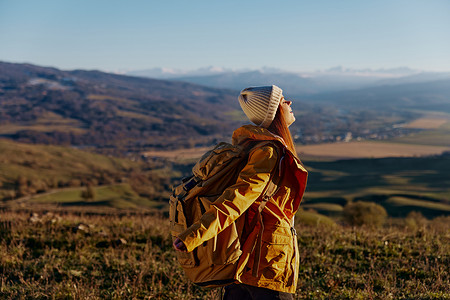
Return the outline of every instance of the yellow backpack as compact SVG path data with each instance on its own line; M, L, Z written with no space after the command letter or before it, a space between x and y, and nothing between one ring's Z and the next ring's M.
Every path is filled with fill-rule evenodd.
M181 184L175 187L170 198L170 209L169 214L171 235L173 240L201 217L221 195L225 189L236 182L240 172L247 163L249 153L255 148L267 145L274 145L273 141L264 141L248 146L232 145L224 142L217 144L213 150L206 152L192 169L192 176L184 179ZM233 223L222 231L215 237L205 242L189 253L176 251L178 261L184 270L187 277L196 284L205 287L213 287L222 286L233 283L238 260L242 253L240 244L244 242L242 234L246 215L245 213ZM262 221L261 213L266 203L276 192L276 186L273 175L261 196L261 203L258 210L259 214L251 222L253 229L257 221ZM260 237L256 243L260 248ZM274 147L278 153L278 146Z

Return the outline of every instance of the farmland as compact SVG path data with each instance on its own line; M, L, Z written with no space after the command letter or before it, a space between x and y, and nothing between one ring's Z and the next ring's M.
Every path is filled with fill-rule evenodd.
M360 142L357 141L353 142L330 143L326 144L309 145L298 147L298 152L301 157L312 158L325 158L340 159L363 158L401 157L412 157L432 155L439 155L446 151L450 151L450 147L406 144L387 142L363 141Z

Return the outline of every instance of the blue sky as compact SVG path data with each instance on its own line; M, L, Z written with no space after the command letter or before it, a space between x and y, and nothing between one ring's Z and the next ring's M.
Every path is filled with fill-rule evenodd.
M0 0L0 61L15 62L24 62L67 69L98 69L107 71L144 69L158 67L193 69L209 66L232 68L259 68L265 66L294 71L311 71L340 65L349 68L392 68L405 66L416 69L439 71L450 71L450 1L446 0L335 0L295 1L195 0L191 1L81 0Z

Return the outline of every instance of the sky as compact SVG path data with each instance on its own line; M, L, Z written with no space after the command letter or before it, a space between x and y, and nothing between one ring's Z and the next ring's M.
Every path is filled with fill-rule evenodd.
M51 66L66 70L82 69L110 71L139 70L160 67L188 70L211 66L235 69L254 69L269 67L298 72L320 70L338 66L356 69L385 69L401 67L431 71L450 71L450 0L311 0L275 1L225 0L171 0L147 1L129 0L0 0L0 61L37 64L43 66Z

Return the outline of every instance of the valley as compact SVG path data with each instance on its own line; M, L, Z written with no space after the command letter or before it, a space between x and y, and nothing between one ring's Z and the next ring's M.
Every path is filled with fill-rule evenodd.
M0 181L0 195L3 207L37 207L48 205L65 209L114 210L132 209L167 210L167 200L173 186L190 173L191 167L204 152L220 141L229 141L233 130L247 122L236 100L237 91L196 85L184 82L152 79L81 70L65 71L25 64L0 63ZM447 86L441 80L414 85L400 82L397 86L378 86L357 90L301 96L293 105L297 120L291 127L299 155L310 172L309 182L303 205L304 209L339 219L343 208L347 203L360 200L381 203L391 217L406 217L406 212L419 211L429 218L449 214L448 153L450 149L450 117L446 109ZM432 88L434 93L429 98L432 105L427 107L421 104Z

